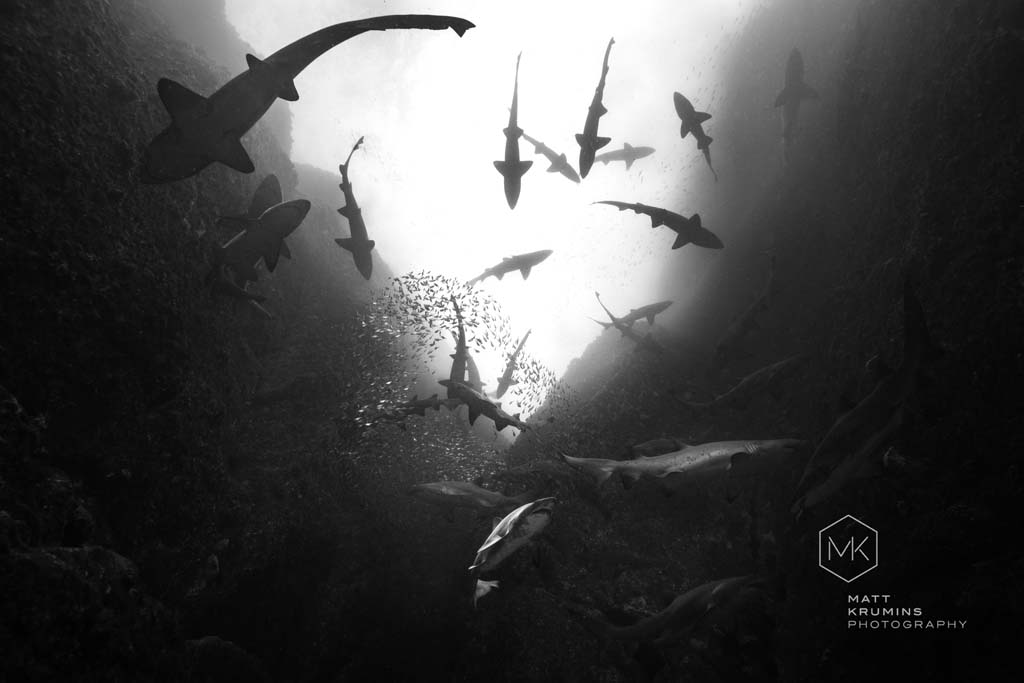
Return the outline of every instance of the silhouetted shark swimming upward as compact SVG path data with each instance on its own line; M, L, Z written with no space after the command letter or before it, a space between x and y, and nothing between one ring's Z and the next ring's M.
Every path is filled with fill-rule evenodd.
M207 98L169 79L160 79L157 84L158 95L173 120L149 145L144 154L140 179L146 183L163 183L187 178L198 173L215 161L244 173L251 173L256 168L241 143L241 138L266 112L277 98L295 102L299 97L292 80L317 58L340 43L365 32L401 29L454 30L460 37L475 24L457 17L424 15L391 15L335 24L303 37L261 60L250 54L246 56L248 68Z

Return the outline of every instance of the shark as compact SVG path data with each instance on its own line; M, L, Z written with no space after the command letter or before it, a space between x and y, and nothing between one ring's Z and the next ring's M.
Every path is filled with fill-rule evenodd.
M632 164L639 159L649 156L655 152L655 148L643 146L634 147L627 143L623 143L623 149L609 151L596 156L595 161L601 162L605 165L614 161L621 161L625 162L627 171L631 168Z
M504 258L501 263L487 269L480 275L467 282L471 286L489 277L494 276L500 281L505 274L519 270L524 280L528 278L532 268L547 259L553 252L552 250L542 250Z
M441 481L414 485L408 489L408 493L425 502L448 508L468 508L483 512L517 508L536 498L537 491L529 491L513 497L485 489L470 482L456 481Z
M754 396L767 391L773 391L777 383L794 373L802 364L806 358L801 353L763 367L749 374L733 387L724 393L707 402L696 402L680 401L686 406L697 409L712 410L722 407L737 406L744 407Z
M547 173L557 172L573 182L580 183L580 177L568 161L565 153L559 154L541 142L531 137L524 132L523 137L527 142L533 145L535 154L542 154L550 163Z
M452 382L464 383L466 379L466 370L468 355L468 351L464 323L460 309L454 297L450 297L455 311L457 324L456 348L455 351L450 357L454 360L449 375L449 380ZM447 399L457 399L454 388L447 386Z
M230 216L221 216L221 221L242 223L246 227L254 223L264 211L284 200L279 180L274 174L269 174L261 182L253 196L248 210L245 214ZM286 242L282 241L281 256L291 259L291 253Z
M786 67L784 88L780 91L774 103L774 108L782 107L783 141L787 155L794 136L799 114L800 104L805 100L815 100L820 99L817 91L807 85L804 79L804 63L801 53L797 48L793 48L789 55Z
M261 257L269 272L273 272L283 251L284 240L303 222L311 207L311 203L304 199L295 199L275 205L266 210L247 228L216 250L214 258L215 269L225 266L229 267L237 276L236 282L257 281L256 266Z
M482 392L485 384L482 380L481 375L473 357L469 352L467 347L464 351L466 359L467 371L468 378L466 383L473 388Z
M620 318L611 315L607 308L602 303L601 305L612 319L612 322L607 323L600 321L596 321L607 329L613 326L616 321L628 326L632 326L636 322L640 320L646 319L649 325L653 325L656 315L662 312L672 305L673 301L661 301L634 309L624 316ZM595 293L600 304L600 298L599 294Z
M687 445L683 439L672 437L662 437L653 439L631 446L629 450L628 456L633 458L642 457L647 457L669 453L686 447Z
M362 145L364 137L360 137L353 147L344 164L339 164L339 171L343 181L338 185L344 195L346 205L336 211L348 220L350 237L334 239L338 245L352 253L355 264L360 274L367 280L371 279L373 266L372 251L375 245L375 241L369 239L365 223L362 217L362 212L356 202L348 170L353 153Z
M765 580L751 575L726 578L704 583L678 596L661 612L626 626L614 626L599 618L574 606L569 609L585 618L590 629L604 640L642 641L651 640L660 645L677 642L688 636L717 611L726 610L741 600L744 594L752 590L764 590L767 586Z
M513 376L516 369L517 360L532 330L528 330L522 338L509 358L508 363L501 377L498 381L495 397L500 398L505 394L509 387L517 383L513 380Z
M211 273L207 279L213 294L258 303L266 302L266 297L247 291L245 280L237 281L235 275L223 264L219 264Z
M792 455L806 446L806 442L798 439L776 439L772 440L745 440L714 442L697 445L689 445L670 453L631 460L614 460L594 458L578 458L562 454L563 461L592 476L598 485L602 484L613 474L618 473L628 482L634 482L643 477L663 478L673 474L682 474L691 477L725 472L736 477L736 470L746 470L767 459Z
M721 249L725 246L716 235L702 226L700 215L696 214L688 218L665 209L638 203L629 203L605 200L593 203L613 206L621 210L631 210L638 214L648 215L651 219L652 228L665 226L678 234L671 249L678 249L688 244L710 249Z
M659 355L663 353L664 349L654 340L653 336L650 332L645 336L639 335L636 331L632 329L632 325L635 320L627 324L624 318L616 318L603 303L599 295L596 291L595 294L600 304L611 320L610 324L592 319L593 320L607 329L613 327L618 330L625 337L629 338L636 344L635 351L646 350Z
M436 393L427 398L419 399L416 394L410 400L396 406L397 410L405 414L415 414L421 416L425 416L428 409L439 411L441 407L447 407L450 409L460 404L450 399L440 399Z
M250 54L246 55L247 68L207 98L170 79L162 78L157 82L157 92L172 122L150 142L143 155L139 180L148 184L172 182L194 176L214 162L218 162L242 173L253 173L255 165L241 143L241 137L259 121L277 98L295 102L299 97L294 82L295 77L321 55L344 41L367 32L397 29L454 30L460 37L475 25L459 17L426 15L393 15L375 17L336 24L319 30L295 41L262 60Z
M587 176L594 162L596 151L609 143L611 138L598 136L599 118L608 112L602 102L607 73L609 69L608 62L611 48L615 41L611 38L605 51L601 75L588 111L583 133L576 134L575 139L580 147L579 162L579 174L583 179Z
M696 140L698 150L702 152L708 165L717 183L718 177L712 165L710 151L710 145L713 139L704 132L702 124L711 118L711 114L704 112L697 112L691 102L679 92L674 92L673 96L675 109L681 121L680 135L684 140L688 134L692 134Z
M466 383L455 380L442 380L438 382L447 389L451 397L460 400L468 406L470 425L474 424L477 418L482 415L492 420L497 431L501 431L505 428L511 426L524 431L530 427L519 419L519 415L510 415L501 408L501 404L493 402L478 390Z
M494 570L519 549L529 544L544 531L550 522L555 502L555 497L545 497L522 505L509 513L495 525L490 534L479 549L469 570L473 576Z
M826 500L859 476L867 468L900 426L906 404L916 386L917 375L924 365L938 356L939 352L930 339L923 310L914 293L909 278L904 283L903 299L904 331L903 354L899 366L878 382L874 389L850 410L840 415L815 449L798 484L791 511L798 518L808 509Z
M517 125L518 99L518 81L519 65L521 57L521 52L517 58L514 91L508 124L503 130L506 140L504 160L495 161L494 166L504 178L504 191L510 209L514 209L518 201L521 190L521 178L532 167L533 161L521 161L518 141L523 134L523 130Z

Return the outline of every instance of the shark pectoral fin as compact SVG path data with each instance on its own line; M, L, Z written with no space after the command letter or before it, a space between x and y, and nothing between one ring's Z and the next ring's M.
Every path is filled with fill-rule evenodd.
M472 426L481 413L479 409L474 405L469 405L469 422Z
M520 176L525 174L533 165L533 161L528 160L526 161L521 161L519 164L518 171Z
M608 137L596 137L595 139L594 150L599 149L607 145L612 139Z
M373 240L368 240L366 244L367 250L367 251L371 251L375 246L375 241Z
M640 476L638 472L631 470L624 470L620 472L620 480L624 489L627 490L631 489L634 484L639 480Z
M732 473L737 467L741 467L751 459L751 454L745 451L741 451L730 455L730 462L727 469Z
M672 246L672 250L677 249L687 244L691 241L684 233L678 233L677 237Z
M711 118L711 114L704 112L697 112L696 115L696 119L698 123L703 123Z
M506 170L507 166L505 161L501 160L493 162L494 166L498 172L504 176L506 174Z
M630 169L635 159L631 158L627 158L626 161L626 170Z
M255 169L255 165L242 145L239 139L228 136L225 136L213 151L212 155L215 160L243 173L252 173Z
M178 83L170 79L162 78L157 83L158 95L175 124L179 123L182 119L195 116L196 108L205 108L208 102L206 98Z
M527 279L531 271L532 266L527 266L520 269L522 276L524 280Z
M281 245L281 256L282 256L288 259L292 258L291 252L289 248L284 240L282 240Z
M270 245L264 253L264 261L268 271L273 272L277 265L281 252L281 246L284 242L279 240L276 244Z
M336 238L335 241L339 246L351 252L353 251L352 238Z
M287 101L296 101L299 99L299 95L295 86L294 81L290 80L283 84L277 94L280 99Z
M584 147L585 146L586 138L583 134L576 134L575 137L576 142L582 147Z

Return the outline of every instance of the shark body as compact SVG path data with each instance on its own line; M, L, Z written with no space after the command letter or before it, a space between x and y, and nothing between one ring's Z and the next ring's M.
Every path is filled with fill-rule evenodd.
M565 153L560 154L556 152L542 142L531 137L524 132L522 137L534 147L535 154L541 154L551 163L547 171L551 173L556 171L574 183L581 183L580 178L576 171L568 161Z
M261 60L250 54L246 56L248 68L207 98L170 79L160 79L157 84L158 95L171 117L171 123L153 139L144 152L140 179L146 183L164 183L191 177L216 161L242 173L252 173L256 168L241 142L241 138L266 112L277 98L295 102L299 98L293 79L317 58L340 43L365 32L398 29L454 30L460 36L475 25L459 17L422 15L391 15L335 24L305 36Z
M628 171L636 160L652 155L656 150L654 148L644 146L634 147L627 143L623 143L623 149L605 152L596 156L594 161L598 161L606 165L611 162L618 161L624 162Z
M614 43L614 37L609 42L604 56L601 75L588 111L583 133L576 134L575 138L580 148L579 162L578 166L580 176L585 179L594 163L596 151L609 143L611 138L598 136L599 120L607 111L602 102L607 73L609 69L608 62L611 48Z
M717 181L718 177L713 167L710 152L710 145L713 139L704 132L702 124L711 118L711 114L704 112L697 112L691 102L679 92L674 92L674 104L677 114L681 120L680 135L684 140L688 134L692 134L696 141L698 150L702 152L709 168Z
M554 497L546 497L524 504L511 512L495 525L492 531L479 549L469 571L475 575L493 570L519 549L527 545L540 535L549 524L555 502Z
M515 371L518 358L530 334L530 330L528 330L519 343L509 358L508 363L504 371L502 376L498 381L495 397L500 398L505 394L509 387L516 383L512 380Z
M801 53L797 48L793 48L788 58L786 67L784 88L778 95L774 104L775 108L782 107L782 137L787 156L795 134L801 103L806 100L815 100L820 99L817 91L807 85L804 79L804 63Z
M367 280L371 279L373 267L372 251L375 245L375 241L368 238L368 232L359 207L355 198L349 174L349 167L353 153L361 146L364 137L360 137L353 147L345 163L338 165L342 180L339 186L344 195L345 206L336 211L348 220L350 234L349 238L338 238L334 241L341 247L352 253L355 264L360 274Z
M494 162L494 166L504 178L504 191L510 209L514 209L520 196L522 176L532 167L533 161L521 161L518 140L524 133L517 123L518 99L518 78L520 54L517 58L514 92L507 127L503 130L506 140L504 160Z
M923 311L908 280L903 292L904 332L903 354L899 367L878 382L874 389L850 410L839 417L819 443L807 464L798 486L791 512L799 517L804 511L821 503L872 468L872 461L900 427L906 402L915 388L918 373L926 361L939 353L931 344Z
M504 258L501 263L487 269L480 275L469 281L468 285L472 285L494 275L500 281L506 273L520 271L524 280L528 278L532 268L547 259L553 252L551 249L538 251Z
M716 235L702 226L699 213L689 218L662 208L647 205L639 203L630 203L604 200L595 203L614 206L621 211L630 210L650 217L653 228L664 226L675 232L677 236L671 248L676 249L691 243L697 246L710 249L721 249L725 246Z
M562 455L565 462L591 475L599 485L615 473L621 474L627 481L635 481L643 477L663 478L672 474L681 474L693 477L700 475L720 473L743 469L767 457L789 455L804 447L806 442L795 439L779 439L775 440L748 440L713 442L687 447L665 454L623 461L593 458L578 458Z

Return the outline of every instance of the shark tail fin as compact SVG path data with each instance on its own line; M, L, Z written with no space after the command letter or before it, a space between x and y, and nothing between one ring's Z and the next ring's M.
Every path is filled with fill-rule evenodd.
M617 470L617 461L603 459L589 458L576 458L562 454L561 456L564 462L592 476L599 487L603 483Z

